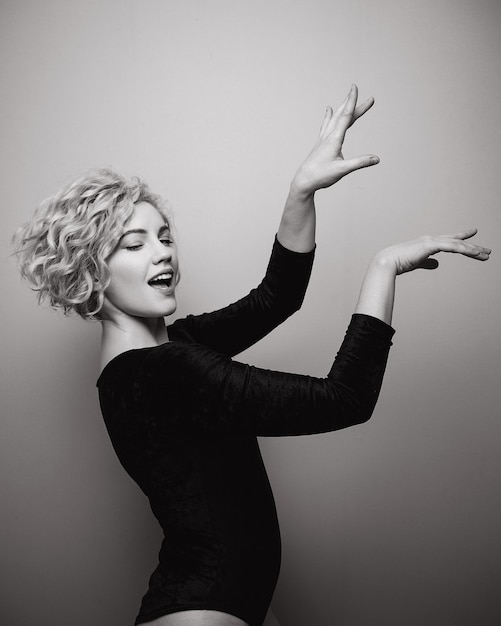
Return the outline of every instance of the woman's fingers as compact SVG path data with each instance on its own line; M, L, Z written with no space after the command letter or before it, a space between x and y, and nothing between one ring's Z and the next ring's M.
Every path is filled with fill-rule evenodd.
M345 110L346 114L352 116L355 109L358 98L358 88L356 84L352 84L346 100Z
M387 267L389 261L393 262L397 275L402 274L419 268L431 270L436 269L440 263L433 257L440 252L455 253L482 261L489 260L491 249L475 244L464 240L476 234L476 229L469 230L456 233L457 237L453 237L449 235L431 236L427 235L408 242L391 246L380 252L379 257L384 260Z
M325 116L324 119L324 124L322 124L322 131L329 133L334 132L336 136L342 135L344 138L344 134L349 126L354 122L353 118L355 111L358 95L358 89L356 85L352 85L349 92L344 100L334 112L330 107L326 108L328 113L330 110L329 120L325 125Z
M491 250L480 246L476 246L463 244L463 246L458 246L457 252L465 256L479 260L483 261L488 260L490 256Z
M333 129L333 135L339 142L342 146L347 129L350 127L354 120L353 118L358 97L358 87L354 84L351 88L345 100L338 109L333 117L334 124Z
M348 122L348 127L352 125L355 121L363 115L374 105L375 101L373 97L368 98L365 102L357 106L358 94L358 86L353 84L345 100L336 113L340 120L345 123Z
M476 234L477 230L475 229L468 229L470 230L457 233L453 236L448 235L435 238L435 244L438 252L458 253L468 257L483 261L488 260L491 253L491 249L472 243L464 241Z
M380 161L379 156L370 154L345 160L341 160L336 162L336 166L338 170L343 176L356 170L372 166L378 164Z
M375 102L374 98L370 97L372 98L367 99L365 102L358 106L356 108L353 114L353 118L351 124L352 124L363 115L373 106Z
M357 106L358 94L358 89L357 85L353 84L349 92L344 100L335 111L329 106L326 111L320 130L320 135L332 134L341 145L343 143L346 131L352 124L369 110L373 106L375 102L374 98L369 98L364 102Z
M333 115L333 111L332 107L328 106L326 110L322 124L320 129L320 133L318 134L322 135L325 131L331 120Z
M478 232L478 228L472 228L462 231L460 231L456 233L444 235L441 237L445 237L453 239L461 239L463 240L468 239L474 236Z
M355 108L358 95L358 88L354 83L350 89L347 95L335 111L334 116L337 119L342 115L347 113L351 108L352 112Z
M353 171L375 165L380 162L376 155L366 155L347 160L343 156L342 148L346 132L353 122L370 109L374 103L374 98L369 98L363 103L357 106L358 94L358 88L354 83L345 99L335 112L329 105L326 109L321 125L318 139L310 153L296 173L295 180L297 184L310 192L333 185L341 178Z

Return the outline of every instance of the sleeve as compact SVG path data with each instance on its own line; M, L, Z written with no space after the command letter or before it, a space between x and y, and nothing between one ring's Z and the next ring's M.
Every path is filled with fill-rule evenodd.
M394 330L382 321L365 315L354 314L341 347L327 376L322 378L265 370L234 361L203 346L180 344L166 344L151 352L145 360L140 378L141 395L139 401L149 417L164 434L250 434L266 436L301 435L332 431L367 421L373 412L380 390Z
M315 250L307 253L294 252L282 246L276 237L265 276L261 283L246 296L230 305L216 311L199 315L191 315L183 319L178 320L168 327L169 338L173 341L202 344L227 356L233 356L241 352L261 339L301 307L311 273Z

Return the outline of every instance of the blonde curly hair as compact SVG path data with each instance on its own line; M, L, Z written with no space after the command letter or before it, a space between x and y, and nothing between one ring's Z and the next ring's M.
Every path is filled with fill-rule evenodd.
M38 293L39 303L47 299L52 307L63 309L65 314L76 313L86 320L99 320L99 312L102 308L105 290L109 284L110 279L107 260L117 245L126 223L132 216L135 204L143 201L152 204L169 223L169 211L165 201L150 191L147 185L138 178L126 179L110 169L98 169L90 172L65 187L57 194L41 203L32 219L19 228L14 237L14 246L22 276L30 282Z

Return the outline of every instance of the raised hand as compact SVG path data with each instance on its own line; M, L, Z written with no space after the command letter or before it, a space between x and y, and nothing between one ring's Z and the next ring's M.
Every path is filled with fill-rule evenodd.
M374 165L379 163L379 157L369 154L345 160L342 153L342 148L346 132L350 126L373 106L375 100L371 97L363 103L357 106L358 94L358 88L353 84L347 96L334 113L332 107L327 108L317 141L308 156L297 171L292 184L295 190L307 195L312 195L317 189L329 187L346 175L356 170Z
M477 260L484 261L489 259L492 250L467 241L477 233L477 229L473 228L468 230L448 235L432 236L423 236L411 241L391 246L380 251L375 257L375 261L387 265L398 275L420 268L425 269L436 269L439 264L438 260L429 257L440 252L458 253Z
M411 241L394 245L386 248L377 253L370 264L364 279L355 312L370 315L378 318L390 324L392 317L396 276L419 268L428 269L434 269L438 267L438 260L429 257L439 252L447 252L460 254L478 260L487 261L492 250L466 241L476 234L477 230L473 228L468 230L450 235L430 236L423 236Z

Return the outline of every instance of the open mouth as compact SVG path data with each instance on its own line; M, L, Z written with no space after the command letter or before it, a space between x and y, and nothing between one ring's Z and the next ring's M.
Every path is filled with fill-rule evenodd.
M173 284L173 271L168 271L163 273L159 274L148 281L149 285L155 288L165 291L169 290Z

